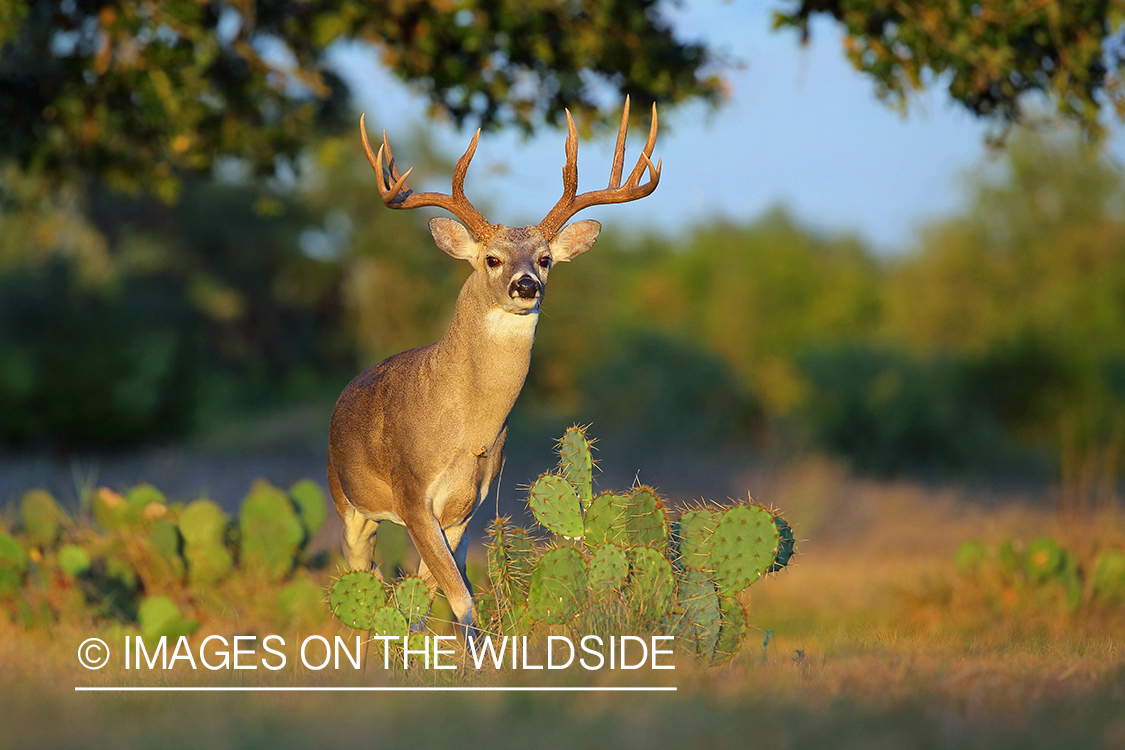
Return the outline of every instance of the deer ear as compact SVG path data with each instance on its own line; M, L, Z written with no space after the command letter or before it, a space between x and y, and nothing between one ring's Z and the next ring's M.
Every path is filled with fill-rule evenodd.
M475 259L478 253L478 244L466 227L454 220L443 218L434 218L429 221L430 230L437 246L449 255L455 258L471 261Z
M549 244L554 261L568 261L588 251L593 245L601 230L600 222L593 220L584 220L570 224L557 233Z

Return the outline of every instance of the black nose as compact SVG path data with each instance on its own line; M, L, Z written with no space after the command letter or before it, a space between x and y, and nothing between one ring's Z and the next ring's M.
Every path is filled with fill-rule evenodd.
M524 275L514 282L512 286L512 291L521 298L528 299L532 299L536 297L540 290L540 283L533 277L529 275Z

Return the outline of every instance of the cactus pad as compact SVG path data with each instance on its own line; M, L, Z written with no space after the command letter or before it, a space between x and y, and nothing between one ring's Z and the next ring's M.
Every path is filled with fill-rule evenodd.
M0 594L8 594L15 595L21 587L22 576L27 567L27 557L22 547L16 539L8 534L0 532Z
M308 479L302 479L291 486L288 493L295 506L309 538L316 534L324 525L327 515L327 507L324 494L319 485Z
M717 665L729 660L737 654L742 645L749 619L745 607L738 599L730 597L723 597L720 601L721 623L712 664Z
M679 553L678 558L680 564L689 569L705 571L709 569L711 564L711 537L717 522L718 513L705 507L684 512L679 520L677 537Z
M628 500L626 518L626 539L630 546L636 545L650 547L663 554L667 547L667 515L662 503L653 489L646 487L639 487Z
M627 510L629 498L606 491L600 494L591 501L586 513L584 528L584 540L587 546L592 549L597 546L607 544L625 545L626 541L626 526Z
M508 518L497 518L489 528L490 541L488 547L489 577L500 604L505 607L514 602L526 600L530 583L531 571L536 555L534 546L525 530L511 525Z
M592 471L593 465L589 441L583 429L577 426L573 426L567 429L559 443L558 450L560 457L560 470L563 477L567 479L576 490L583 509L587 509L592 499Z
M626 577L629 568L628 561L624 552L621 548L611 544L606 544L595 548L590 556L588 581L591 589L595 591L615 590L620 588Z
M329 592L329 604L331 610L344 624L359 630L374 630L373 612L385 606L385 594L382 582L370 571L350 571L342 575L332 583Z
M430 591L423 578L412 576L403 579L397 586L395 590L395 602L399 610L405 618L409 626L413 627L423 622L429 612L431 601Z
M697 570L688 570L679 586L677 603L680 617L680 627L685 636L695 644L696 652L700 657L709 660L714 654L719 637L721 622L720 600L713 582L704 572Z
M778 531L779 540L773 563L769 567L768 572L776 572L787 566L795 551L795 540L792 528L780 515L775 515L773 519Z
M287 494L265 481L259 480L254 485L241 507L239 519L241 542L240 564L248 571L261 575L270 581L280 581L287 575L293 566L298 551L305 537L305 530Z
M532 572L527 607L528 614L532 619L541 620L556 624L562 624L578 613L582 597L587 587L587 566L580 553L572 548L557 548L546 553L537 562Z
M582 537L583 532L583 521L579 498L573 485L564 478L544 473L531 487L529 501L533 512L538 522L556 534L570 538Z
M1041 583L1054 577L1063 570L1065 563L1065 551L1061 548L1051 539L1047 537L1041 537L1036 539L1028 545L1025 557L1025 570L1030 580Z
M221 508L210 500L195 500L180 513L179 524L180 533L184 540L183 554L188 566L188 580L194 584L213 584L225 577L233 568L233 558L223 543L227 520Z
M20 513L23 526L30 544L40 547L52 546L58 537L61 522L65 519L65 514L50 494L41 489L31 489L22 496L20 504Z
M1125 551L1118 549L1105 549L1099 555L1094 565L1092 586L1094 598L1106 603L1116 603L1125 604Z
M174 601L166 596L149 596L141 602L138 609L138 617L142 638L149 643L157 641L162 637L167 637L171 642L180 637L194 633L201 625L198 621L186 619Z
M58 561L59 567L68 577L73 578L80 576L90 568L91 560L87 552L77 545L69 544L60 548L58 555Z
M626 588L626 594L635 611L644 617L660 620L668 610L675 588L675 584L670 563L656 550L647 547L629 548L627 553L632 569Z
M397 608L390 606L382 606L373 610L370 614L370 625L368 629L374 635L403 637L408 634L408 624L404 616Z
M757 505L737 505L726 510L721 517L712 536L712 567L721 595L729 596L746 588L760 578L774 562L779 544L778 530L769 511Z

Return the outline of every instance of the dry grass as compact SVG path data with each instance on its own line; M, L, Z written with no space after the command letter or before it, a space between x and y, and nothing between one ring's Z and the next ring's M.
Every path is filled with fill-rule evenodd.
M741 658L711 671L681 660L674 673L598 673L594 684L674 684L676 694L269 695L75 695L71 686L138 679L121 671L85 672L74 663L73 647L88 632L63 630L50 637L0 625L0 746L230 747L257 746L276 748L320 745L543 747L694 747L723 746L879 748L1125 747L1125 613L1088 608L1074 615L1058 608L995 615L947 594L959 585L951 560L958 543L971 536L994 542L1009 536L1028 539L1048 532L1078 551L1125 538L1125 522L1117 511L1083 523L1064 522L1025 497L992 497L987 506L967 501L955 490L852 481L831 465L813 462L756 482L759 496L783 498L804 545L792 569L752 589L751 617L756 629ZM257 684L385 684L395 679L376 669L344 681L327 672L219 673L222 679ZM563 673L510 673L483 678L486 684L573 684L591 677L569 670ZM208 625L216 633L265 632L269 617L245 603L240 614ZM212 675L186 677L178 672L163 678L172 683L216 682ZM252 602L254 591L227 591L229 601ZM431 673L405 677L406 681L441 681ZM767 650L760 646L767 628L773 632Z

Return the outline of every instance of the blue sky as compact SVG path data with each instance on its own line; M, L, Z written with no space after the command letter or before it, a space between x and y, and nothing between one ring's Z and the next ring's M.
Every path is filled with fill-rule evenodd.
M909 249L919 227L960 207L964 175L990 158L984 144L985 126L936 89L916 96L906 117L877 100L872 82L854 71L844 56L840 35L829 21L814 26L811 44L801 48L793 32L771 32L771 9L777 5L759 0L691 0L669 11L681 38L702 39L745 65L727 74L733 96L717 111L693 105L660 113L662 126L655 153L664 163L660 187L650 196L635 203L589 209L581 215L617 227L645 227L675 234L719 217L748 222L774 206L784 206L806 224L822 230L857 234L882 252ZM565 132L544 129L529 140L513 131L483 135L465 187L469 196L479 204L490 203L489 220L510 224L537 223L560 196ZM346 55L345 75L364 84L357 89L358 103L372 122L387 123L390 139L405 142L406 128L426 119L426 101L380 68L375 52L351 50ZM605 187L612 153L611 135L603 139L579 143L580 191ZM472 133L435 121L430 128L436 146L452 158L461 155ZM632 163L643 135L631 132L627 162ZM448 191L448 183L419 184L412 187ZM409 165L410 155L399 145L395 155Z

